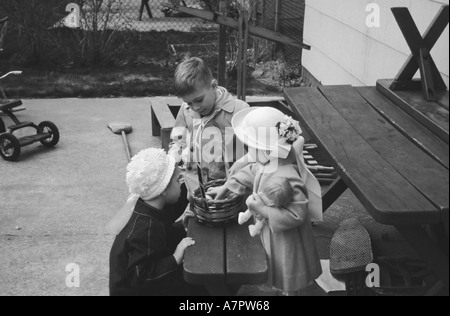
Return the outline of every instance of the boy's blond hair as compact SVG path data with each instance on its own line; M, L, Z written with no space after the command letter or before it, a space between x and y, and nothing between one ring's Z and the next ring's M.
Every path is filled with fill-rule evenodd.
M184 96L194 92L197 87L202 85L205 86L211 84L214 79L211 70L204 60L196 57L193 57L186 60L179 64L176 70L174 78L175 92L178 97Z
M284 178L278 177L271 180L263 189L261 193L265 198L263 199L266 204L270 206L280 207L284 207L284 208L288 207L291 203L292 199L294 195L294 191L289 181Z

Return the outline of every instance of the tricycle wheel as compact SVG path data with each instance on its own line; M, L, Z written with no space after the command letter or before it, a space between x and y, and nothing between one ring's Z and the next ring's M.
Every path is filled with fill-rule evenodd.
M44 121L39 124L37 130L38 134L50 133L52 135L48 138L44 139L40 141L42 145L43 145L50 148L55 146L59 141L60 137L59 131L55 124L49 121Z
M19 142L17 138L13 135L8 133L5 133L0 135L0 154L2 158L8 161L15 161L19 158L21 151L21 147Z

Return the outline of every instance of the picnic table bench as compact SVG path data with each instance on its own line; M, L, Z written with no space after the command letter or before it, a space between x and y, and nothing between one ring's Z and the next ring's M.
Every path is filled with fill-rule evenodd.
M286 101L313 139L326 154L342 179L329 189L335 200L347 187L351 190L374 219L380 223L395 226L423 260L427 262L448 291L449 275L449 157L448 134L448 91L439 98L447 106L434 102L424 101L421 93L394 92L389 89L390 80L380 80L376 87L326 86L315 88L289 88L284 91Z

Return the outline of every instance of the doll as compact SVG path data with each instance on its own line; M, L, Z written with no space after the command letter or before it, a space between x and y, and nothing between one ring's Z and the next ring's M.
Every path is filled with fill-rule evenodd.
M288 207L292 200L294 193L291 185L289 181L285 178L277 177L279 178L272 179L270 185L264 187L261 191L256 193L266 206L278 208L284 208ZM239 214L238 223L241 225L248 221L254 215L255 224L249 226L249 231L251 236L254 237L260 234L261 230L265 223L265 219L257 215L255 215L249 210L246 211Z

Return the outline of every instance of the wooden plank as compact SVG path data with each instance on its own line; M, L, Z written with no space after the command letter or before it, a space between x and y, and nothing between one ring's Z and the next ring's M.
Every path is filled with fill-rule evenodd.
M347 185L376 221L385 224L413 224L438 223L440 219L440 213L428 200L388 163L353 129L316 88L287 88L284 92L286 100L309 133L323 151L327 153L328 157Z
M449 111L439 105L438 103L425 101L422 96L421 92L407 91L393 91L389 89L389 87L393 81L388 79L377 80L377 89L398 106L421 123L448 144L449 142Z
M151 103L152 134L154 136L160 136L161 138L162 147L166 152L169 150L169 146L171 142L171 133L176 120L173 113L178 111L180 109L175 106L169 106L165 101L159 100L153 100Z
M267 281L268 275L268 267L266 254L259 237L252 238L249 233L248 225L233 225L226 228L226 235L225 239L226 245L226 254L227 284L261 284Z
M411 117L407 115L399 108L391 102L374 87L357 87L356 90L378 113L412 142L448 169L449 169L449 145L447 144L437 137L426 128Z
M175 124L175 119L170 109L168 104L166 102L159 100L153 100L151 103L152 110L156 117L162 129L172 128Z
M224 248L225 250L224 232L223 228L213 228L207 227L196 222L196 220L190 220L188 227L188 236L193 238L196 244L186 249L184 261L184 277L186 281L192 284L207 285L212 283L225 284L225 266L224 268L225 259Z
M373 109L367 101L361 97L357 91L351 86L323 86L318 88L341 115L366 142L396 170L427 198L432 203L441 211L449 208L449 171L443 166L435 161L431 157L410 141L392 125L381 117L378 112Z
M181 12L212 22L232 28L238 30L239 28L239 22L233 19L215 12L179 6L168 3L163 3L162 5ZM311 46L305 44L297 41L289 37L262 27L258 27L253 25L249 25L248 33L255 36L283 44L290 45L303 48L304 49L310 50Z

